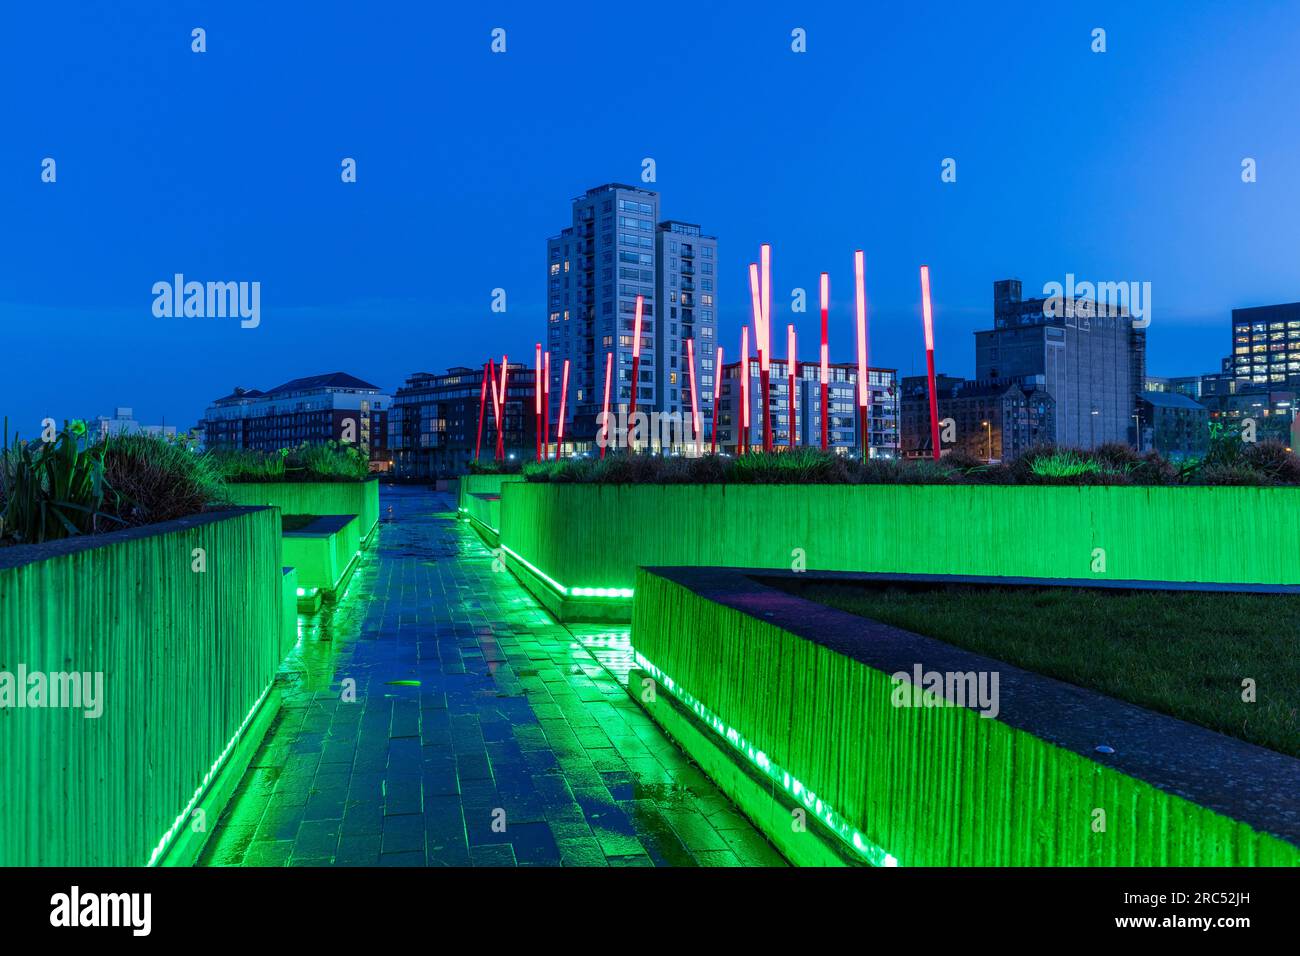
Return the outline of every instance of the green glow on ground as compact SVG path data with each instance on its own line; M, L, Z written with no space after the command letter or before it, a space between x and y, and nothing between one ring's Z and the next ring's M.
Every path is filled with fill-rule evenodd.
M154 866L190 816L201 798L221 770L230 754L233 750L274 686L274 680L267 685L241 722L239 727L206 773L189 801L162 837L152 852L146 866L150 867Z
M802 805L842 842L849 846L867 862L876 867L898 867L899 860L869 840L804 783L776 764L761 750L757 748L736 729L730 726L642 654L636 651L635 657L637 664L736 750L744 756L767 777L782 787L787 794Z
M565 597L592 597L628 601L634 597L634 589L617 587L567 587L551 577L508 546L501 544L500 549L525 566L536 576L543 580L554 590Z

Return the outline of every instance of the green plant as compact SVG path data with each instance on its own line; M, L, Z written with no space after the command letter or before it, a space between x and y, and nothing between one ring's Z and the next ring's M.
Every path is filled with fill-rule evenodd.
M185 443L144 435L126 435L106 439L100 447L106 477L120 497L117 515L125 524L136 525L166 521L200 512L213 503L224 500L223 484L221 474L211 456L192 452Z
M215 450L211 453L214 466L226 482L236 483L292 481L348 481L365 479L369 474L369 461L366 455L354 445L341 445L333 440L325 443L303 443L293 448L282 448L275 452L251 450Z
M243 449L220 449L209 452L209 459L217 473L227 482L283 481L285 469L285 454L281 452L268 453L262 451Z
M67 424L51 441L19 442L10 448L6 429L3 450L0 454L0 482L4 487L4 509L0 521L0 535L18 543L34 544L99 531L104 524L123 522L114 515L119 498L105 478L103 448L83 448L86 426L78 420Z

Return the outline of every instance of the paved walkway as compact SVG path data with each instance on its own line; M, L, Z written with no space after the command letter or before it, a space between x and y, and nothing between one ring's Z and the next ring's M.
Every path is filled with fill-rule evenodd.
M380 533L338 605L300 623L303 639L285 664L284 706L207 846L201 865L781 865L783 860L704 775L689 762L624 692L614 674L627 672L628 629L567 628L556 623L507 571L493 571L493 558L474 533L455 519L452 497L419 489L387 488L382 492ZM340 699L347 680L355 680L356 702Z

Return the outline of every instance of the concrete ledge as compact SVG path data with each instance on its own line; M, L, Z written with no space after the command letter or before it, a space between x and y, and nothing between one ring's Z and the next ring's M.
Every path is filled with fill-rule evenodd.
M764 584L761 577L820 578L822 574L707 568L650 568L639 573L632 639L640 665L691 697L765 759L781 766L832 808L848 828L907 865L1300 865L1300 760L927 638L790 595ZM893 707L891 674L911 671L919 663L925 671L999 674L999 714L983 718L970 706ZM1107 810L1107 830L1091 830L1090 818L1097 808Z

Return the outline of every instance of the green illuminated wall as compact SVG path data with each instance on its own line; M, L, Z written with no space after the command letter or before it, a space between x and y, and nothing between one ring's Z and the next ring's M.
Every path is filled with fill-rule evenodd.
M642 570L636 579L632 634L634 649L673 682L675 692L688 694L742 737L747 746L791 775L875 847L903 866L1062 866L1300 865L1300 848L1004 723L963 707L905 708L891 706L891 676L765 621L707 599L657 574ZM1094 808L1107 810L1106 832L1092 832Z
M637 566L735 566L791 569L794 549L803 549L808 570L825 570L1274 584L1300 584L1300 489L1227 487L1115 487L839 485L634 485L519 483L502 485L501 544L565 587L630 588ZM1104 549L1105 573L1093 572L1097 548Z
M0 712L0 865L134 866L147 864L206 776L270 686L281 658L283 581L279 514L272 509L239 509L98 537L0 551L0 670L85 671L105 673L103 714L94 720L73 709L7 709ZM210 831L222 808L200 802ZM207 570L195 572L193 551L204 550Z
M470 495L479 494L500 494L503 485L523 482L523 476L516 474L512 475L470 474L459 477L458 487L458 509L463 512L468 508Z
M283 533L283 560L296 569L297 587L321 589L328 592L336 590L356 557L360 546L359 528L361 519L351 518L342 527L328 533L315 530L310 525L301 530Z
M299 585L296 568L284 566L282 577L282 601L281 608L282 624L279 651L282 660L296 644L298 637L297 589Z
M266 505L279 507L284 515L331 515L354 514L360 517L360 535L363 540L368 538L375 527L379 516L378 479L370 479L365 481L345 482L270 482L231 484L227 486L232 502L241 505Z

